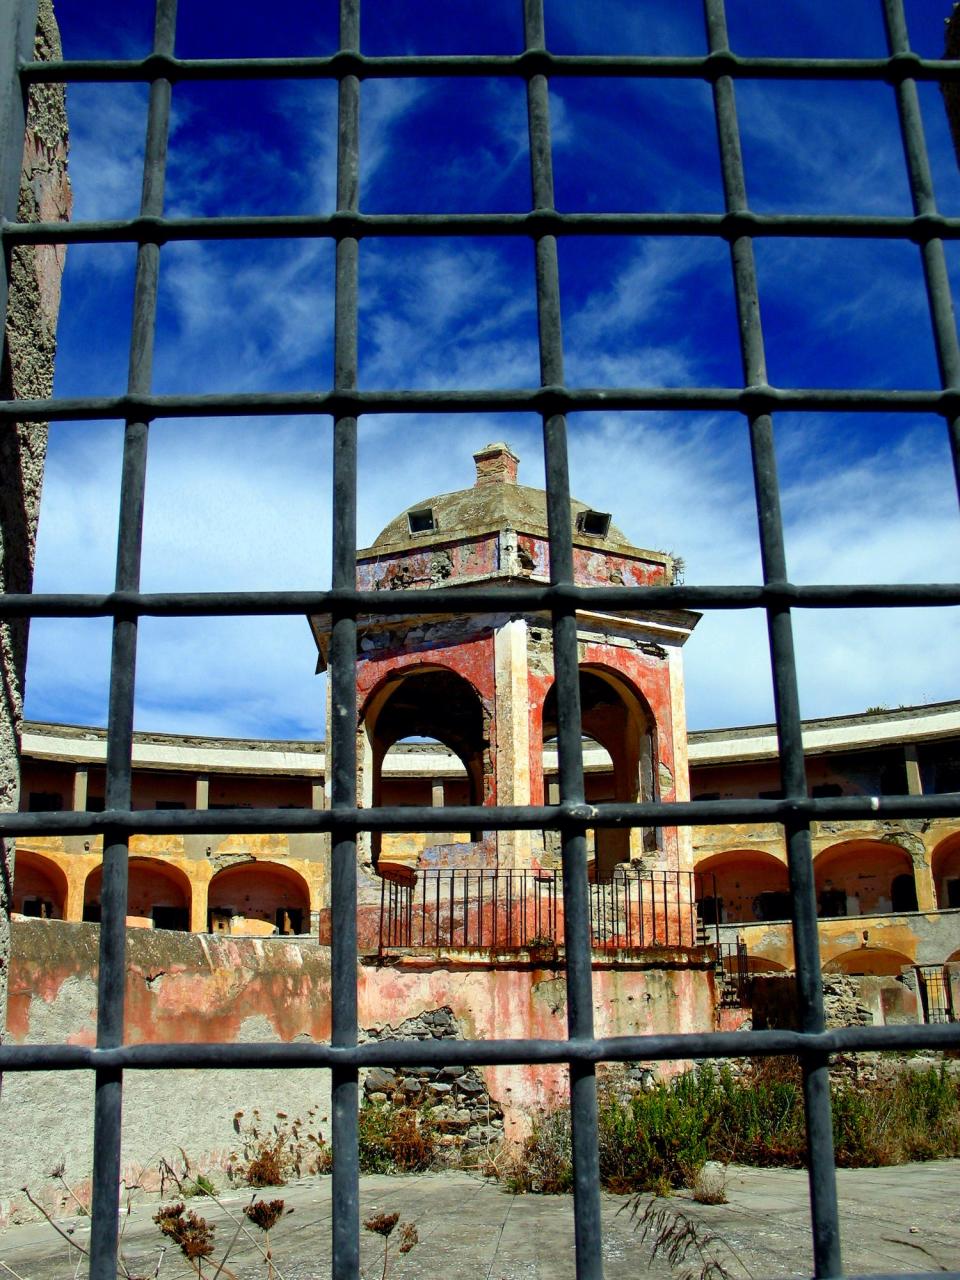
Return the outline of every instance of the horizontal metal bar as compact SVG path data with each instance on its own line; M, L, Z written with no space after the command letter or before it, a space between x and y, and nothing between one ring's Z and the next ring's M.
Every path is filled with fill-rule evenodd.
M780 824L795 820L960 817L960 791L941 794L890 796L857 796L774 800L734 799L710 801L581 804L575 803L544 806L387 806L374 809L333 808L322 810L259 809L187 810L136 810L20 812L0 812L0 837L51 834L96 835L108 830L130 833L199 834L281 832L318 833L341 827L349 831L426 832L456 832L468 829L509 830L643 826L659 827L724 825L731 822Z
M540 49L509 55L444 55L374 56L342 51L326 57L189 59L152 55L136 60L104 59L55 60L24 63L20 73L26 83L78 83L143 82L164 78L173 82L235 80L378 78L411 78L507 76L528 79L538 75L562 77L600 77L689 78L713 81L724 75L743 79L880 81L896 85L906 79L954 82L960 80L960 61L928 59L912 53L876 58L784 58L743 56L724 50L700 56L602 55L563 55Z
M462 414L482 412L528 412L542 414L621 410L730 410L753 416L774 411L834 412L931 413L952 419L960 414L960 387L943 389L887 390L864 388L782 388L759 384L746 387L623 387L589 388L554 386L500 390L437 391L427 390L322 390L193 395L102 396L31 399L0 401L0 421L152 420L160 418L279 416L359 416L365 414Z
M932 214L893 216L829 214L763 214L746 210L730 213L670 213L648 212L610 213L562 212L546 208L528 212L427 214L423 213L362 214L348 213L206 217L149 217L68 223L57 222L5 223L0 229L3 241L10 244L139 243L251 239L411 237L520 236L539 238L545 235L576 236L621 235L717 237L730 242L740 237L843 238L905 240L922 245L933 239L960 240L960 218Z
M518 610L539 611L573 606L582 611L624 614L652 611L775 609L785 607L817 609L865 609L899 607L945 607L960 604L960 583L854 584L797 585L789 583L770 583L765 586L739 585L696 586L590 587L570 585L538 585L525 582L512 587L477 585L411 592L330 590L326 591L112 593L0 593L0 618L29 617L103 617L107 616L206 617L320 614L377 614L393 616L458 613L474 615Z
M258 1068L410 1066L470 1065L504 1065L645 1060L695 1059L784 1055L804 1056L842 1053L894 1051L919 1047L942 1050L960 1046L960 1024L934 1024L839 1028L820 1033L779 1030L657 1034L646 1036L545 1040L391 1040L344 1047L313 1043L188 1043L138 1044L106 1049L75 1045L0 1044L0 1071L192 1068L254 1069Z

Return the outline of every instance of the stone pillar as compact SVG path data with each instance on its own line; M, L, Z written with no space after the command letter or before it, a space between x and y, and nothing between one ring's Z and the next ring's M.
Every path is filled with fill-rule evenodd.
M208 918L209 880L208 876L191 875L190 879L191 887L190 932L200 932L204 933L208 931Z
M494 643L496 716L496 749L495 772L497 805L530 805L530 763L529 692L527 650L527 623L522 617L506 620L496 630ZM505 868L530 866L531 862L530 831L499 831L497 835L498 866Z
M323 810L327 807L326 802L324 782L314 782L311 787L311 807L315 810Z
M72 810L79 812L85 811L87 806L88 782L88 774L86 769L78 767L75 771L73 787Z
M935 886L929 854L926 850L921 851L916 850L911 857L917 900L918 910L923 911L934 911L938 910Z
M11 256L9 300L3 337L4 357L0 371L0 399L49 397L52 392L56 329L64 255L64 246L25 246L14 249ZM35 537L47 440L46 423L20 423L0 430L0 591L27 593L32 589ZM4 189L1 215L21 221L67 221L72 201L66 173L67 127L63 85L33 85L29 94L17 210L10 207L16 190ZM0 713L0 809L17 810L20 799L19 743L27 649L27 620L13 620L0 624L0 669L5 695ZM8 892L14 875L14 843L0 840L0 1040L6 1027L6 999L10 941ZM50 0L40 0L33 52L38 60L61 58L60 40ZM20 32L16 47L4 51L4 65L9 68L15 55L29 53L32 32Z
M72 859L67 872L67 891L64 903L63 917L66 922L82 922L83 916L83 910L84 888L89 868L84 859L83 865L79 865L80 859Z
M196 780L195 789L195 809L200 810L207 810L209 806L209 778L205 776L198 776Z
M677 802L684 802L690 799L687 727L685 707L685 688L682 652L679 647L670 647L669 652L669 663L674 766L673 775L674 797ZM680 826L676 829L677 851L677 865L680 872L692 871L694 863L693 850L693 829L689 826Z
M431 785L431 806L441 808L445 806L445 792L443 779L433 779Z

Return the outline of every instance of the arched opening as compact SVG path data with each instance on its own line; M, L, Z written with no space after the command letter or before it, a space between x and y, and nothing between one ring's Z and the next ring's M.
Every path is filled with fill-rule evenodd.
M814 863L815 883L819 917L824 918L878 914L918 909L911 857L902 847L891 843L871 840L854 840L831 846L816 857Z
M27 917L63 920L68 888L66 875L56 863L35 852L18 848L15 855L12 910Z
M960 908L960 831L945 838L933 851L931 865L937 900L939 909Z
M839 973L854 976L898 976L903 967L913 964L910 958L900 953L886 948L870 947L862 947L836 955L822 967L825 973Z
M786 920L792 916L787 867L768 851L740 849L715 854L697 863L698 913L704 924Z
M215 875L210 883L208 894L208 928L210 932L262 935L272 934L291 935L309 932L310 924L309 888L302 876L294 870L281 864L258 860L226 868Z
M416 668L391 677L369 701L364 712L367 751L363 766L363 802L375 806L397 803L396 778L389 767L412 748L439 744L453 754L462 772L455 800L475 807L494 802L493 764L491 759L489 718L478 693L466 679L445 668ZM382 875L403 877L417 866L427 848L441 850L452 845L477 844L484 839L481 830L451 835L412 833L397 837L374 832L371 843L374 864ZM419 780L421 794L405 785L406 803L430 805L434 803L429 777ZM443 804L455 803L454 798L444 796Z
M579 676L582 730L586 740L584 750L596 744L609 756L610 768L602 794L594 787L590 799L595 802L611 801L631 803L656 798L654 762L656 756L655 721L648 705L640 693L620 675L605 668L593 665L581 667ZM640 857L646 852L656 852L658 846L656 829L598 829L592 834L592 874L596 880L610 880L617 865ZM554 684L545 697L542 720L544 748L549 748L559 733L556 688ZM545 782L549 798L551 778L546 760Z
M746 970L752 976L758 976L784 973L788 971L787 966L781 962L769 959L760 954L749 954L746 958Z
M191 886L187 877L179 868L156 859L144 858L131 858L129 862L127 916L127 926L183 931L188 931L190 927ZM99 922L101 914L102 866L90 871L85 882L83 920Z

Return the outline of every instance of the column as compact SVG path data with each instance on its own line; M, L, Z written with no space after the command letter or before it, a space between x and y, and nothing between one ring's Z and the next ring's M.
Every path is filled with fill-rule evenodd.
M196 864L197 872L190 876L191 890L190 927L191 932L203 933L208 932L209 869L209 864L201 863ZM201 875L201 869L205 874Z
M915 744L905 744L904 749L905 766L908 795L919 795L923 794L918 758L917 748Z
M74 774L72 806L73 811L85 811L87 807L88 783L88 773L86 769L77 767Z
M496 628L494 645L495 675L496 759L494 763L497 805L530 805L530 764L529 693L527 651L527 624L524 618L513 618ZM502 831L497 833L498 864L502 867L525 867L531 864L531 840L529 831Z

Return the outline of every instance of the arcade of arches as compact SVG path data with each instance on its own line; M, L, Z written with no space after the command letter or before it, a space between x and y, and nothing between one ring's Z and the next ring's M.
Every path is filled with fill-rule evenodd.
M245 935L294 935L315 932L324 885L321 863L232 855L213 863L180 857L175 859L132 855L129 862L127 926L199 932L221 932ZM23 916L78 922L99 922L102 870L99 852L74 855L55 850L43 852L28 848L17 848L14 912Z

